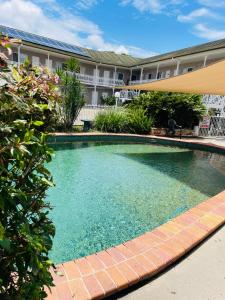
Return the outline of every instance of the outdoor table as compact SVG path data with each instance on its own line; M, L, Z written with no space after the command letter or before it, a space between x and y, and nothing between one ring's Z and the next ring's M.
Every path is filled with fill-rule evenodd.
M90 130L92 126L92 121L90 120L80 120L84 123L83 126L83 132L86 132Z

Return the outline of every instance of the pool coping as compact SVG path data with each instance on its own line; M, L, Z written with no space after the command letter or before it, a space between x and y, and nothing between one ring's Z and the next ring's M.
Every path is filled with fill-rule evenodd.
M200 243L220 227L225 224L225 189L224 191L210 198L160 226L137 237L121 244L88 256L60 264L56 266L56 270L51 269L52 274L55 286L50 291L46 289L48 295L47 300L67 300L102 299L118 292L144 280L149 279L157 274L179 259ZM96 141L104 137L115 137L120 139L125 137L129 140L136 139L141 142L148 140L163 144L194 148L196 149L217 152L225 154L225 147L215 145L215 144L167 138L162 137L120 134L105 134L97 133L67 134L57 133L51 136L52 142L63 141L59 137L64 138L64 141L81 140L85 137L89 138L94 137Z

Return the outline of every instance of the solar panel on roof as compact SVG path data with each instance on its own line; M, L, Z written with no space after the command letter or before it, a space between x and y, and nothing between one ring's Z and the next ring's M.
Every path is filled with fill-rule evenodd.
M84 50L77 46L45 37L34 34L29 33L19 30L0 25L0 31L3 34L13 38L18 38L23 40L29 42L40 45L45 46L72 53L77 54L84 56L90 57Z

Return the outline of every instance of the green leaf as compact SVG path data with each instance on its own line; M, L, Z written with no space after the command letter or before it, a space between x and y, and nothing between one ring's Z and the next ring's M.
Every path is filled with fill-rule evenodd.
M32 123L36 126L40 126L44 124L44 122L42 121L35 121Z
M42 182L51 187L54 187L54 183L50 181L43 177L41 179Z
M11 241L8 239L3 239L5 240L0 240L0 247L1 247L6 250L9 251L10 251L11 247Z
M1 222L0 223L0 239L1 241L4 237L5 233L5 229Z
M13 68L12 71L12 75L14 79L18 82L19 82L23 79L22 78L19 73L16 69L17 68Z

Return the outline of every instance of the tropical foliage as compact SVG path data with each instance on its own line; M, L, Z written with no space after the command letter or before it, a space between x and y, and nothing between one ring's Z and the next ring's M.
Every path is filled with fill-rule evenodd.
M101 100L102 104L109 106L113 106L116 105L116 100L115 96L109 96L107 97L102 97Z
M50 206L44 201L48 187L53 185L51 175L44 165L51 160L52 150L46 145L46 135L55 123L55 112L58 96L55 84L57 77L50 74L45 70L38 68L31 69L27 66L21 66L17 69L13 68L0 73L0 202L0 299L36 300L44 299L46 295L44 286L52 286L52 277L49 269L52 264L48 257L48 253L52 246L52 241L55 231L54 225L48 217Z
M78 116L82 107L84 106L85 102L83 94L83 88L80 82L76 77L76 73L79 69L78 61L73 58L66 63L64 69L57 69L57 73L60 79L61 93L61 104L58 108L59 116L59 129L66 131L71 131L73 127L74 123Z
M127 133L146 134L150 133L151 128L152 124L152 120L146 116L145 111L140 108L135 110L126 109L106 110L103 112L98 114L95 120L95 128L100 131L106 132L121 133Z
M147 110L148 116L154 119L154 126L159 127L167 127L168 119L172 116L176 121L180 125L184 128L193 128L194 125L198 125L199 121L205 112L205 108L203 104L199 95L184 94L176 93L154 92L149 92L141 95L133 100L128 106L132 109L136 110L137 108L141 108Z

